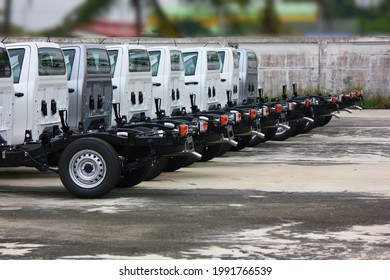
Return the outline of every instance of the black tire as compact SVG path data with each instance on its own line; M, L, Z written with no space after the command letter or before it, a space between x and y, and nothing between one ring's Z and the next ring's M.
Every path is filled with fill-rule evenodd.
M252 138L252 136L248 135L250 136L239 136L235 137L235 141L239 142L238 143L238 145L236 147L232 146L230 146L230 151L239 151L246 147L248 145Z
M183 167L185 163L189 160L190 157L188 156L178 156L174 157L169 157L169 159L166 167L164 171L165 172L173 172Z
M202 156L200 160L202 162L206 162L212 159L217 156L221 149L221 145L224 145L222 144L214 144L216 145L206 146L204 147L202 152Z
M273 141L283 141L291 137L295 130L297 126L297 122L295 121L287 121L285 124L289 126L291 128L288 130L284 128L278 128L275 134L272 138Z
M322 127L329 123L331 121L332 117L333 116L325 116L323 122L318 126Z
M120 161L117 153L113 147L105 141L97 138L88 138L90 137L77 140L69 144L63 152L59 161L59 172L60 178L65 188L74 195L81 198L99 198L109 193L116 185L120 177L121 169Z
M167 157L160 157L156 158L146 175L144 179L145 181L149 181L152 180L160 175L165 169L169 160L169 158Z
M247 147L254 147L261 143L268 141L273 138L273 137L276 133L277 129L275 128L263 128L262 127L261 132L265 135L264 138L261 138L257 136L252 136L251 140L250 141L247 145Z
M145 178L149 171L151 167L151 165L145 165L147 166L143 166L121 175L118 182L116 186L116 188L129 188L134 186L142 182Z

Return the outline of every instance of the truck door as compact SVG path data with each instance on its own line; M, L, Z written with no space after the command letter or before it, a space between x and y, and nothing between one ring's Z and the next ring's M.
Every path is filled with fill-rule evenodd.
M63 49L65 63L66 67L68 84L69 92L69 109L74 113L70 113L68 117L68 125L72 128L76 128L78 125L78 120L81 114L81 109L80 98L82 89L79 88L79 78L83 80L83 77L79 77L79 64L80 52L81 52L80 48L76 46L77 47L67 48Z
M171 94L171 98L172 102L171 101L170 115L180 115L182 107L186 108L186 112L190 112L190 100L189 96L184 93L184 68L182 55L181 51L177 50L171 50L169 56L170 54L170 67L168 70L169 73L168 78L168 82L169 84L168 89Z
M206 84L208 100L207 105L209 109L211 109L219 104L223 107L227 104L227 98L226 93L222 94L221 92L220 69L220 62L218 53L215 51L207 51L207 69Z
M200 68L200 62L198 62L199 58L199 51L190 51L188 52L183 52L184 67L185 75L185 91L187 96L194 94L196 97L196 104L200 110L207 110L207 108L204 108L207 101L207 89L205 89L200 76L202 72Z
M15 99L14 103L15 113L14 119L13 130L12 143L17 144L23 143L25 136L25 129L32 129L32 123L31 118L33 107L28 105L30 98L32 101L29 91L28 83L29 77L29 73L31 50L31 46L20 46L16 48L8 49L13 75L13 79L15 94Z
M168 85L166 84L165 73L165 63L161 61L164 57L161 50L154 50L149 52L150 59L152 74L152 96L153 100L157 98L161 99L161 109L166 111L167 116L171 112L167 112L168 104ZM157 109L154 104L152 109Z
M0 46L0 145L8 145L12 144L12 128L14 113L13 107L14 97L14 91L12 77L11 67L9 58L8 54L6 50L3 46Z

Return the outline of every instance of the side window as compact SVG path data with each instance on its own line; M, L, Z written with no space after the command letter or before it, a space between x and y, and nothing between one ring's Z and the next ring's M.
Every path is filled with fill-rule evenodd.
M118 51L116 50L108 50L109 60L111 68L111 77L114 77L115 71L116 66L118 57Z
M73 67L75 55L75 50L70 49L68 50L63 50L65 63L66 67L67 76L67 80L69 80L71 79L71 75Z
M151 66L152 72L152 76L155 77L158 75L158 70L160 63L161 52L159 51L150 51L149 54Z
M257 62L257 58L255 54L256 53L250 52L248 52L248 69L257 69L258 64Z
M198 56L198 52L190 52L186 53L183 53L184 67L185 72L185 76L191 76L195 75L197 64Z
M19 83L21 72L22 67L25 53L25 49L12 49L8 50L8 51L10 58L10 59L13 75L13 82L17 84L18 83Z
M147 51L145 50L130 50L129 53L129 72L147 72L151 71L149 55Z
M237 51L233 50L233 57L234 69L239 69L239 53Z
M218 53L213 51L208 51L207 54L207 66L208 70L220 70L220 62Z
M170 53L171 71L181 71L184 69L183 64L183 60L182 53L179 51L174 50L176 51L171 51Z
M225 57L225 52L223 51L219 51L218 53L220 60L221 65L220 69L221 67L220 71L221 73L223 72Z
M11 77L11 71L10 60L7 52L6 49L2 48L0 50L0 78L6 78Z
M66 70L65 66L64 57L62 52L60 49L52 48L39 48L38 51L39 75L41 76L62 75L66 74Z
M106 50L100 49L88 49L87 52L87 73L92 74L112 73L111 72L110 64L109 62L109 58Z

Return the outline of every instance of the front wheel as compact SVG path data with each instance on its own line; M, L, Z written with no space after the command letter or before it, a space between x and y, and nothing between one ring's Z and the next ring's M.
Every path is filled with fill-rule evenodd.
M113 147L105 141L97 138L88 138L90 137L77 140L71 143L66 147L61 156L59 162L59 173L61 181L67 190L74 195L83 198L96 198L101 197L107 194L117 185L121 171L121 164L117 153Z

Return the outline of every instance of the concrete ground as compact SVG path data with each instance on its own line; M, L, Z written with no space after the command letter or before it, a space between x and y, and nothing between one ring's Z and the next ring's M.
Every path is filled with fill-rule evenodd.
M130 189L116 189L105 198L91 200L74 198L63 188L57 174L43 173L27 168L0 169L0 259L390 259L390 110L367 110L350 113L342 112L342 119L334 119L326 126L281 142L270 141L253 148L246 148L238 152L230 152L207 163L198 163L171 173L165 173L152 181L144 182Z

